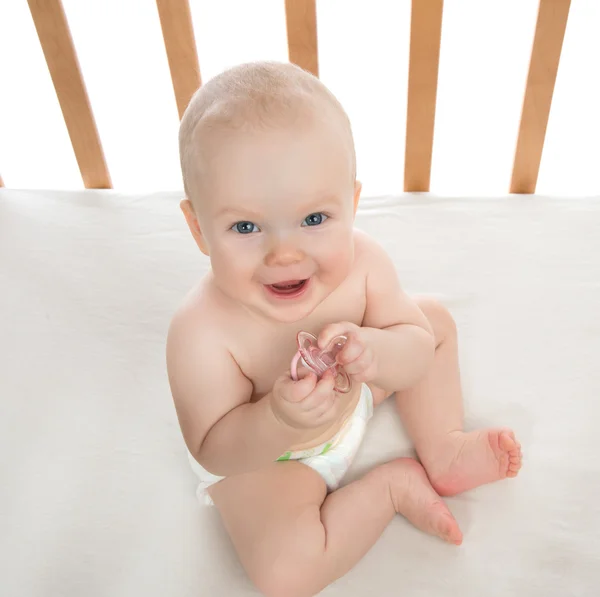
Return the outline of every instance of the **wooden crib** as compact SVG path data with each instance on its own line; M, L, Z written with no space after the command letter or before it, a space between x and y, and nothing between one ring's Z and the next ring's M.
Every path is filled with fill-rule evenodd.
M60 105L83 182L86 188L113 188L110 175L67 20L61 0L27 0ZM532 46L509 188L511 193L535 194L547 125L571 0L539 0L538 14ZM409 192L429 192L430 184L443 7L443 0L412 0L406 135L405 140L404 191ZM156 0L178 112L181 117L193 93L201 84L201 72L188 0ZM289 60L319 77L319 69L316 0L285 0Z

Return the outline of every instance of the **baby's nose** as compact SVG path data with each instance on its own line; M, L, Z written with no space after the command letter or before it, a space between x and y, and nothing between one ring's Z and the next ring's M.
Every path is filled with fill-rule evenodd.
M270 267L279 266L289 266L301 262L305 256L304 252L296 246L285 243L278 243L269 250L265 257L265 265Z

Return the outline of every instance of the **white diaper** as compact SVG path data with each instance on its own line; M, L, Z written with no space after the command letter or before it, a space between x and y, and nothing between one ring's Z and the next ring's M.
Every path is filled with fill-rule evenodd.
M349 468L356 454L364 436L367 424L373 414L373 397L368 385L362 384L361 394L355 410L341 429L332 439L318 446L305 450L293 452L286 452L277 461L296 460L308 466L318 472L324 480L329 491L337 489L343 477ZM226 478L212 474L202 467L188 451L188 456L192 469L199 478L199 484L197 490L197 497L202 503L209 504L214 503L206 491L210 486Z

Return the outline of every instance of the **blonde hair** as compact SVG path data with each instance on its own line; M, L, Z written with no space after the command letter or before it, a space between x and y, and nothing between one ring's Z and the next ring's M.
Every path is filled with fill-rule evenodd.
M181 121L179 132L179 147L181 168L186 196L193 201L197 198L198 185L205 173L203 155L210 154L210 131L217 129L241 130L266 128L270 126L288 126L296 121L318 113L325 106L336 116L342 127L342 136L349 147L353 179L356 174L356 161L354 143L349 118L338 100L317 77L290 63L268 62L254 62L240 65L229 69L212 78L195 92L188 105Z

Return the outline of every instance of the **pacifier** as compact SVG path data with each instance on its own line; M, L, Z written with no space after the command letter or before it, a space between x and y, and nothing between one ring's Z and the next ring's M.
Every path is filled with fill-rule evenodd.
M346 393L350 391L352 384L346 372L336 361L336 357L342 350L347 340L346 336L338 336L332 339L328 346L322 350L318 347L317 337L307 332L300 331L297 335L297 340L298 350L291 362L291 376L294 381L298 381L298 364L299 362L308 369L316 374L319 379L329 369L333 370L335 377L334 388L337 392Z

